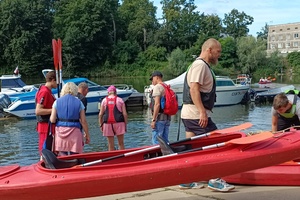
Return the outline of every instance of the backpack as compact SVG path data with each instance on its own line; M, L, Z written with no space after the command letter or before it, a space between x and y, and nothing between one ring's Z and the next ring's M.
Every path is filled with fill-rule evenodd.
M167 85L163 83L164 84L160 84L164 87L165 91L165 97L164 95L161 99L161 108L163 109L163 113L167 115L175 115L177 113L178 109L178 103L177 96L174 91L170 88L170 85Z

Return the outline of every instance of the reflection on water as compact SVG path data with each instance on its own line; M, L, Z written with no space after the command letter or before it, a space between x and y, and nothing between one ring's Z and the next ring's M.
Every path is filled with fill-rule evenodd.
M38 136L36 130L36 120L31 120L4 119L0 121L0 139L1 143L0 160L0 166L12 164L28 165L36 162L39 160L38 149ZM271 116L270 112L271 106L267 105L258 106L253 104L248 105L239 105L223 107L217 107L213 109L212 117L214 121L219 129L225 128L247 122L251 122L254 126L244 132L247 132L261 130L271 130ZM136 108L130 108L128 111L129 121L126 134L125 135L125 147L128 148L149 145L151 145L151 127L150 129L151 114L150 109ZM96 115L87 116L87 119L91 136L91 144L85 146L84 152L101 151L107 151L107 143L106 139L99 130L98 116ZM169 138L171 142L176 141L179 133L180 139L185 138L185 133L183 123L179 123L180 111L176 115L172 117L172 122L170 128Z

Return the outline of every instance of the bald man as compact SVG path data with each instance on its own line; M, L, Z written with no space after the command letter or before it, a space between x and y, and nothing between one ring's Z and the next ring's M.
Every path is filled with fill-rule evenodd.
M185 127L186 133L186 138L192 137L196 135L200 135L217 129L216 124L212 121L210 116L216 100L216 85L215 76L213 71L210 65L216 65L221 54L221 44L216 39L210 38L203 43L200 55L188 68L184 82L183 97L183 106L181 112L181 117ZM208 188L217 191L226 192L234 189L235 187L232 185L227 184L224 180L218 178L216 179L211 179L208 184ZM178 187L183 188L201 188L205 186L196 182L191 183L182 184Z

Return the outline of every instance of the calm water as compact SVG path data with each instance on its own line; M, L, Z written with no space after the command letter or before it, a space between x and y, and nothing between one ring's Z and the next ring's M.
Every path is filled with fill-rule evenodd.
M38 149L38 136L36 130L36 120L28 120L6 119L4 120L0 120L0 139L1 143L0 158L0 166L11 164L29 165L38 161L39 160ZM244 132L267 130L271 130L271 105L256 105L253 103L246 105L239 105L224 107L214 107L212 116L219 129L225 128L247 122L251 122L254 126ZM151 145L151 130L150 126L151 114L149 109L137 108L128 109L129 118L128 131L125 136L125 147L128 148L147 145ZM98 151L107 151L107 143L106 138L102 136L98 126L98 115L92 115L87 117L91 136L91 144L85 146L85 152ZM130 77L128 78L106 78L90 79L93 81L98 83L107 85L120 83L133 85L139 92L143 92L144 86L151 84L147 77ZM177 140L177 136L179 133L182 140L185 136L183 124L179 122L180 110L177 115L173 116L171 125L169 138L171 142ZM292 77L284 78L277 78L276 84L272 84L271 87L279 87L288 84L294 84L299 90L299 86L300 80L296 80L296 76ZM40 83L44 81L41 76L39 82L37 80L27 79L24 76L24 81L28 84Z
M38 149L38 136L35 129L36 125L36 120L27 120L7 119L0 121L0 139L1 143L0 160L0 166L12 164L28 165L36 162L39 160ZM224 107L218 107L214 108L212 116L219 129L225 128L247 122L252 122L253 127L244 131L246 132L264 130L270 130L271 126L270 105L265 105L259 106L252 103L248 105L239 105ZM151 114L149 109L135 108L136 109L128 109L129 116L128 131L125 135L125 147L127 148L147 145L151 145L151 130L150 126ZM106 138L102 136L98 127L98 115L92 115L87 117L91 136L91 144L85 146L85 152L98 151L107 151L107 143ZM169 134L170 141L176 141L179 132L181 140L185 137L184 128L183 124L179 123L180 110L177 115L173 116Z

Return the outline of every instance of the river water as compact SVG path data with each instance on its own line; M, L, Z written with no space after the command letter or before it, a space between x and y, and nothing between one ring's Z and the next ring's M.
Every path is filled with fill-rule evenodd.
M12 164L28 165L36 162L39 160L38 149L38 135L36 131L36 122L34 119L30 120L22 120L12 118L0 120L0 140L1 144L0 157L0 166ZM251 122L253 126L244 132L253 132L271 129L271 105L269 104L258 105L253 103L245 105L238 105L223 107L217 107L213 109L212 117L214 121L219 129L225 128L247 122ZM125 148L139 147L140 146L151 145L151 130L150 126L151 116L151 111L147 108L138 107L136 108L128 108L129 121L126 134L125 135ZM89 145L85 145L84 150L86 152L99 151L107 151L107 143L106 139L99 130L98 115L89 115L87 118L91 136L91 142ZM92 79L94 82L107 85L121 83L133 85L139 92L143 92L143 86L151 84L147 77L138 77L134 78L130 77L128 78L114 78L116 79L106 78ZM170 128L169 141L176 141L178 134L182 140L185 136L184 126L180 120L180 110L176 115L172 117L172 122ZM282 79L275 82L280 82L280 84L290 84L297 83L297 81L289 79ZM24 81L28 84L32 84L37 83L36 80L25 79ZM279 87L283 85L272 85L272 87ZM42 76L40 80L40 82L43 82ZM299 85L294 85L298 88L299 88Z
M34 119L30 120L22 120L11 118L11 119L0 120L0 139L1 143L0 160L0 166L3 166L11 164L18 164L22 166L31 164L36 162L39 160L38 149L38 135L35 129L36 127L36 122ZM254 126L244 131L248 133L249 132L265 130L271 130L271 113L270 115L271 105L256 105L253 103L246 105L238 105L223 107L217 107L213 109L212 117L219 129L225 128L247 122L251 122ZM150 126L151 116L151 111L147 108L128 108L129 120L127 131L125 135L125 148L129 148L148 145L151 145L151 130ZM91 136L91 142L89 145L85 145L84 152L100 151L107 151L107 142L105 137L103 137L99 129L98 120L98 115L89 115L87 118ZM178 133L182 140L185 136L184 125L179 121L180 111L176 115L172 117L172 122L170 128L169 138L171 142L177 140ZM116 140L115 143L117 147Z

